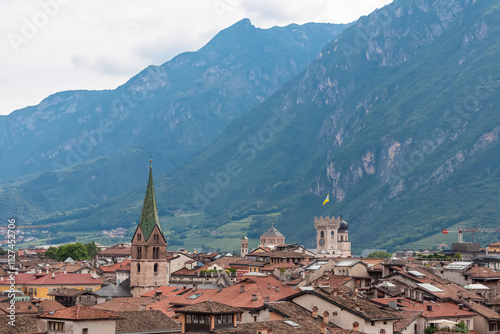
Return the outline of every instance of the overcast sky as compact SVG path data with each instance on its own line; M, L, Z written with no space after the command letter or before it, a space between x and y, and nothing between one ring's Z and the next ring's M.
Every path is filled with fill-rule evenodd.
M8 114L15 110L40 103L43 98L58 91L78 89L113 89L149 65L160 65L183 51L196 51L204 45L219 31L244 18L249 18L255 27L266 28L294 23L320 22L343 23L351 22L391 2L391 0L185 0L181 1L167 0L121 0L117 1L101 0L0 0L0 114Z

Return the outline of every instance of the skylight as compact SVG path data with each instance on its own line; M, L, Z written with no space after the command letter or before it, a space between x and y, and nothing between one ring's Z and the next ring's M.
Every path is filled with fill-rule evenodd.
M300 325L290 320L286 320L283 322L293 327L300 327Z
M198 294L194 294L187 298L188 299L196 299L202 295L201 293L196 293Z

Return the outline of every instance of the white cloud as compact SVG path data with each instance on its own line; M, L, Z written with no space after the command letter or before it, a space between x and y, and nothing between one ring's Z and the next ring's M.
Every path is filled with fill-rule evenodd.
M26 0L22 1L0 1L0 55L0 84L3 93L0 102L0 114L6 114L16 109L39 103L45 97L60 90L79 89L107 89L116 87L150 64L162 64L181 52L198 50L219 31L244 18L249 18L255 26L263 28L294 23L302 24L308 22L350 22L392 0L266 0L192 0L176 1L154 0L121 0L117 2L97 0Z

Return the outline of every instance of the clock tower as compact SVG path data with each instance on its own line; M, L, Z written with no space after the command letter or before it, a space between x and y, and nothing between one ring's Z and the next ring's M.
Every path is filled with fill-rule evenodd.
M315 217L314 225L317 231L317 255L332 256L347 258L351 256L351 244L348 240L348 223L344 221L341 214L340 218L330 217Z
M135 298L160 286L168 285L169 281L168 276L166 255L167 247L167 243L162 231L159 218L155 196L152 171L152 161L151 159L148 184L139 223L137 227L131 243L132 247L131 259L130 282L131 293Z

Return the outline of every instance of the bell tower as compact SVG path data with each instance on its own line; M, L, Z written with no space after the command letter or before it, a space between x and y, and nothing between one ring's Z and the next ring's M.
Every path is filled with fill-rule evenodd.
M136 297L141 295L160 286L168 285L169 281L168 276L166 255L167 247L167 243L161 228L157 207L153 183L152 164L152 160L150 160L150 167L149 178L139 223L137 227L132 240L131 267L130 286L132 295Z
M314 217L314 225L317 231L317 249L316 251L317 255L332 256L339 256L345 258L351 256L351 244L348 238L348 223L344 221L341 214L340 218L330 217Z

